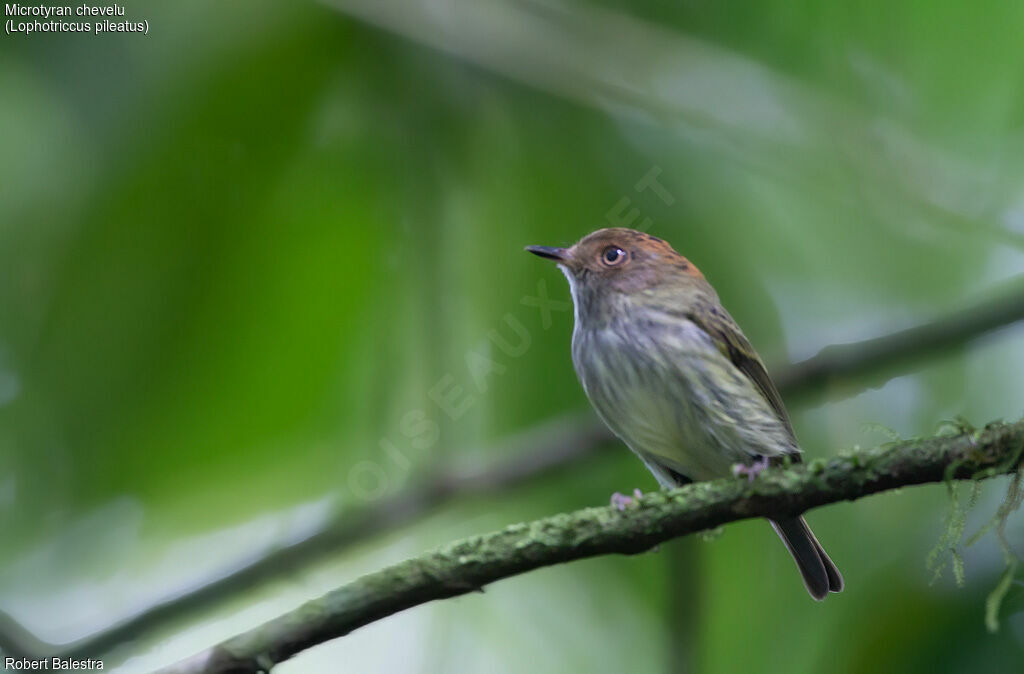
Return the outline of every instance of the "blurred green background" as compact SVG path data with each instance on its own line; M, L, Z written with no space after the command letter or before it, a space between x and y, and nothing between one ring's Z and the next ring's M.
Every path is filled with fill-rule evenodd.
M630 213L700 266L770 366L807 358L826 345L877 336L968 305L1024 266L1024 4L1001 2L559 2L531 0L288 3L284 2L127 2L125 18L150 21L149 36L0 35L0 608L44 641L63 644L103 629L250 556L301 537L330 518L412 489L439 465L486 465L523 448L502 440L565 414L589 409L568 359L572 316L561 304L546 322L529 297L569 298L559 272L521 250L527 244L562 245ZM296 657L274 671L531 672L1009 672L1024 668L1024 592L1010 590L996 635L984 630L984 600L1005 567L993 536L965 550L966 584L958 589L948 571L933 585L924 564L950 509L945 488L932 485L820 509L808 518L846 577L848 590L820 605L809 600L785 551L763 521L734 524L712 540L681 540L639 557L592 559L499 582L484 593L415 608ZM639 463L623 448L485 496L459 497L413 524L379 535L158 629L105 655L108 671L141 672L177 660L367 572L455 538L606 501L611 492L656 488ZM789 401L797 432L811 458L885 441L889 434L926 435L957 414L979 424L1024 411L1024 330L1011 326L952 353L901 369L879 389ZM968 534L991 517L1006 488L999 479L987 484L968 520ZM432 400L442 389L468 406L456 419ZM672 199L634 187L653 168ZM493 330L524 347L515 357L494 347ZM1024 524L1017 515L1007 531L1019 543ZM497 364L485 377L474 369L485 357Z

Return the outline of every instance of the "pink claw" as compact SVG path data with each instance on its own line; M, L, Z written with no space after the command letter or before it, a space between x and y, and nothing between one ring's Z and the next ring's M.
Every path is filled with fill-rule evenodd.
M622 511L628 506L632 505L633 499L618 492L614 492L611 497L611 505L615 507L617 510Z
M632 497L624 495L618 492L613 493L611 497L611 505L622 511L627 507L637 505L643 494L639 488L635 488L632 493Z
M738 477L742 475L746 475L748 479L748 483L753 481L761 472L769 467L769 462L768 458L763 456L753 463L748 465L744 464L735 464L732 470L733 474Z

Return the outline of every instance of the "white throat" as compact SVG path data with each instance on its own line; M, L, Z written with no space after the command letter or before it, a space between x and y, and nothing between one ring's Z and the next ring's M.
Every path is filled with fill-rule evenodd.
M575 276L565 265L559 263L557 266L561 271L568 281L573 302L574 318L574 324L577 328L580 324L580 310L581 300Z

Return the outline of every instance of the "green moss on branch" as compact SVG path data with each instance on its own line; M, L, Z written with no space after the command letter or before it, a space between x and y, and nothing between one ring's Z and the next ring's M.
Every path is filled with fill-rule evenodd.
M952 479L981 479L1018 470L1024 445L1024 421L1013 424L992 424L982 430L899 442L822 461L765 471L750 484L744 479L726 479L690 485L677 490L645 495L636 506L621 512L611 507L591 508L510 526L497 532L471 537L365 576L258 627L164 671L168 673L261 673L307 648L344 635L360 627L413 606L482 589L486 584L545 566L606 554L635 554L673 538L718 527L729 522L756 517L779 518L798 514L812 508L897 488Z

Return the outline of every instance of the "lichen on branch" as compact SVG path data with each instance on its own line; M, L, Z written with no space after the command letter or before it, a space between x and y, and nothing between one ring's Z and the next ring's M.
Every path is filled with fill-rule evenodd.
M622 511L612 507L590 508L506 527L499 531L467 538L365 576L281 616L163 671L169 673L262 673L307 648L344 635L360 627L416 605L480 590L487 584L545 566L606 554L637 554L678 536L709 530L734 521L757 517L780 518L800 514L811 508L902 487L948 480L981 479L1018 471L1024 442L1024 421L1012 424L994 423L981 430L963 430L957 434L894 442L874 449L861 450L825 460L767 470L750 483L744 479L725 479L689 485L672 491L649 494Z

